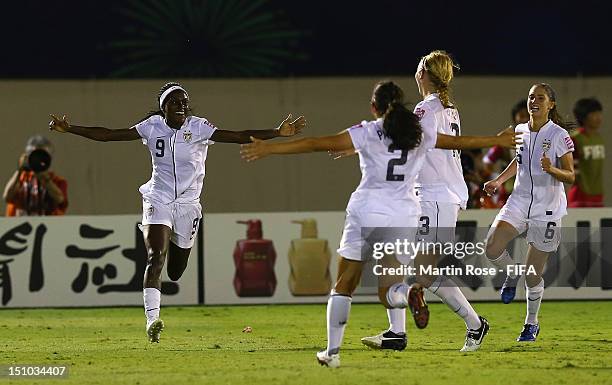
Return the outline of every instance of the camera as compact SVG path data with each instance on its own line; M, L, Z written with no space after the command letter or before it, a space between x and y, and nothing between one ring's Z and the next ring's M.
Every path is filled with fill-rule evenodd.
M24 165L24 169L30 171L37 172L43 172L49 169L51 164L51 155L46 151L42 149L35 149L29 153L27 157Z

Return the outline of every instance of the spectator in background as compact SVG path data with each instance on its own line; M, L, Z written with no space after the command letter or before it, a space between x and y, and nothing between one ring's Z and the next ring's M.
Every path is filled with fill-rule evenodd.
M487 178L488 174L482 161L482 149L474 149L472 150L466 150L462 151L460 156L464 179L467 185L469 197L466 208L497 208L497 207L492 198L485 193L482 187Z
M493 178L498 174L505 169L515 156L515 151L504 147L496 146L491 148L483 158L483 164L487 179ZM527 99L522 99L514 105L511 111L512 124L507 128L514 130L515 126L529 121L529 114L527 108ZM514 176L506 181L493 197L495 203L495 207L502 207L513 190L514 182Z
M53 146L48 139L40 135L29 137L24 152L19 159L18 168L5 186L3 197L7 205L6 216L14 216L64 215L68 204L67 195L67 181L49 170L53 152Z
M596 98L584 98L576 101L573 112L579 127L572 136L575 147L575 153L574 160L576 172L576 183L570 188L568 195L568 207L603 207L603 171L605 155L605 146L604 139L599 131L602 124L603 110L601 103Z

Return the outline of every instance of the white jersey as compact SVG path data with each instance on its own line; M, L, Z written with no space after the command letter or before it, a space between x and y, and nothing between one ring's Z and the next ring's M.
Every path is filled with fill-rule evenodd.
M179 130L173 129L166 124L162 116L155 115L134 126L142 138L143 143L147 146L151 154L152 164L152 175L150 180L138 189L144 198L167 204L172 202L181 203L190 203L199 202L205 174L205 162L209 145L213 143L210 139L216 128L204 118L189 116Z
M567 214L567 202L563 183L541 169L541 159L544 154L550 159L553 166L559 167L559 158L565 154L574 150L574 144L568 132L550 120L538 132L531 132L527 123L516 125L515 132L521 133L522 144L518 146L516 158L517 162L517 176L515 180L514 188L509 200L513 200L514 204L520 204L527 214L527 219L539 221L556 220Z
M354 147L358 151L362 177L359 185L351 197L351 201L358 199L373 199L383 202L389 200L405 200L413 202L414 211L405 214L417 214L420 210L414 189L416 177L423 164L426 150L435 147L436 136L424 132L420 145L416 148L411 150L397 150L393 148L391 139L384 135L383 126L383 118L373 121L363 122L359 125L352 127L348 130Z
M431 201L453 203L465 209L468 198L468 190L464 179L459 150L430 149L427 153L425 162L417 178L416 185L418 198L422 201ZM444 108L437 94L431 94L415 106L415 114L419 117L421 125L424 131L432 130L438 133L457 136L461 135L461 128L459 114L456 108Z

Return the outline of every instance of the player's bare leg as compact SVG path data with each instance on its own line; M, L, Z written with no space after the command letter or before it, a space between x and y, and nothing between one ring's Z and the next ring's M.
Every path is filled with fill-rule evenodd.
M486 249L486 256L495 267L507 272L506 279L501 289L500 294L503 303L508 304L515 298L516 292L516 285L521 275L514 274L514 271L508 271L508 266L516 264L506 249L508 243L519 235L518 231L510 223L503 221L498 221L488 234Z
M540 330L540 326L538 320L538 315L542 300L544 291L544 282L542 276L544 268L549 256L549 252L540 251L530 244L528 250L526 263L528 271L532 266L536 274L526 274L525 279L527 306L527 312L523 329L516 341L523 342L535 342Z
M178 281L184 272L187 266L191 248L181 248L170 241L168 256L167 270L168 276L172 281Z
M142 226L144 241L147 251L147 262L144 275L143 293L145 313L147 319L146 328L147 334L150 342L159 342L160 334L164 327L164 323L159 317L161 301L161 275L168 250L171 230L168 226L156 224Z
M339 352L348 318L353 294L360 280L363 266L363 262L346 259L339 256L337 280L328 301L327 310L327 335L328 339L327 348L317 353L317 359L320 364L331 367L340 367L340 361Z

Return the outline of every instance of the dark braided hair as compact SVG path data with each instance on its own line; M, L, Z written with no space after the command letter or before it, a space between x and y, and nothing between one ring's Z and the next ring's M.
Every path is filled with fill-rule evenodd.
M403 102L404 95L402 90L398 85L391 81L382 81L377 83L374 89L372 100L373 105L379 115L383 116L383 127L384 135L390 138L394 147L399 150L409 150L413 149L419 145L421 141L422 132L418 117L413 112L409 110Z
M159 100L164 92L170 88L176 86L180 86L178 87L184 88L180 83L176 82L166 82L160 89L157 95L156 104L156 108L150 110L145 117L140 120L139 123L153 116L158 115L164 117L163 111L159 107ZM187 112L188 115L191 115L193 109L189 108Z

